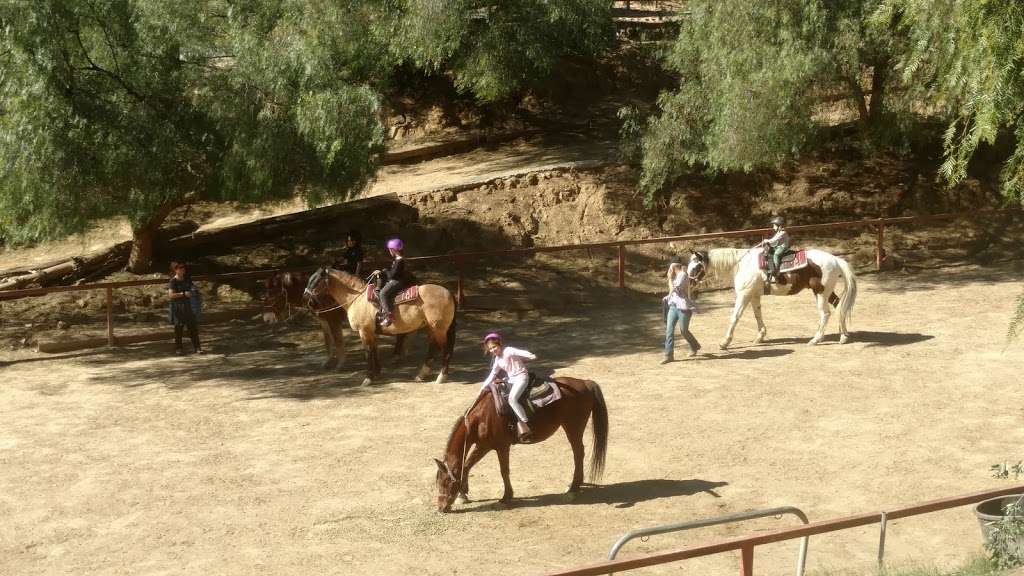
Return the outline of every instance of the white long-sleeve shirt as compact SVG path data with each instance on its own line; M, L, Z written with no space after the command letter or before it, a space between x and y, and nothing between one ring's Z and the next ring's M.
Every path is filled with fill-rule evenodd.
M666 297L667 303L676 305L677 309L684 310L695 311L696 307L689 295L689 288L690 278L687 270L680 269L675 275L672 281L672 289Z
M511 382L528 377L527 369L524 361L535 360L536 356L528 351L508 346L504 346L500 357L495 357L493 362L491 371L484 382L482 388L485 388L494 381L500 371L505 371L507 379Z

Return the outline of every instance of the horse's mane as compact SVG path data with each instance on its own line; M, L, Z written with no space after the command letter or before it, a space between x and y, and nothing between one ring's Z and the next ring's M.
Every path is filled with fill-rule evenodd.
M329 276L333 277L347 287L356 292L360 292L365 289L366 283L357 277L344 271L331 268L326 269Z
M721 276L727 274L731 275L738 263L743 260L746 256L752 253L754 249L719 248L708 250L708 263L711 273L717 276Z

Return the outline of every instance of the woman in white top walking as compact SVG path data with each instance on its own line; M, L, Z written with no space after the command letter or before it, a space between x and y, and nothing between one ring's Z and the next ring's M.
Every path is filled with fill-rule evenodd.
M698 253L693 253L689 265L684 267L678 259L674 259L669 266L667 274L669 293L664 299L667 303L666 331L663 364L673 361L674 357L674 333L676 324L679 324L682 337L686 340L690 348L690 357L696 357L701 347L697 340L689 330L690 319L696 307L690 295L691 273L695 275L702 265Z
M528 418L525 410L519 400L525 391L529 381L529 374L525 365L525 361L533 360L537 357L528 351L503 345L501 336L496 333L491 333L484 337L484 347L486 351L494 356L491 370L484 382L481 389L486 389L495 379L501 371L505 371L505 379L510 384L509 404L518 419L517 428L520 441L529 441L532 434L527 422Z

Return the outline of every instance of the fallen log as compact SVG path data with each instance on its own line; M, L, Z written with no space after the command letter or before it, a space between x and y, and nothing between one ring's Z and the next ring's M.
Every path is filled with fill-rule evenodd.
M325 225L342 230L370 222L382 226L390 224L400 225L415 221L419 214L415 208L401 203L396 193L369 197L314 209L266 218L238 225L220 228L203 229L171 239L162 249L175 254L188 253L192 259L199 255L234 249L237 245L259 240L272 240L287 234L318 234L318 228Z
M0 290L9 290L18 289L31 284L37 284L41 286L68 285L83 281L93 280L104 277L123 268L127 263L131 248L132 241L124 241L110 247L79 256L57 260L34 267L15 269L0 273ZM156 237L156 242L165 242L173 237L196 230L199 224L191 221L184 221L160 230Z

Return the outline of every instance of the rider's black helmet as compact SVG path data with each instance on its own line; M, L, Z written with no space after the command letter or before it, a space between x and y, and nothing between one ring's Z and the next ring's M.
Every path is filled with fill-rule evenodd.
M362 240L362 236L360 231L356 229L353 229L348 232L347 237L355 242L360 243Z
M775 216L770 220L770 224L773 225L784 226L785 224L785 219L781 216Z

